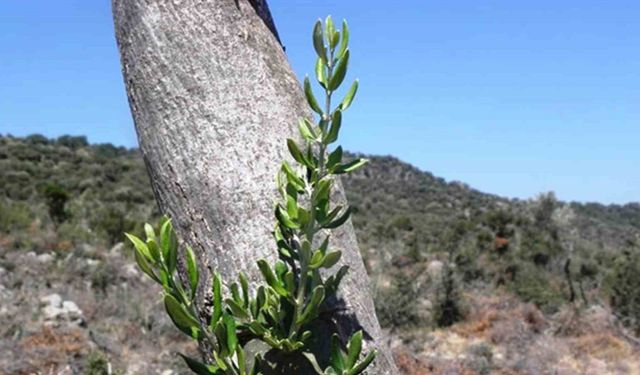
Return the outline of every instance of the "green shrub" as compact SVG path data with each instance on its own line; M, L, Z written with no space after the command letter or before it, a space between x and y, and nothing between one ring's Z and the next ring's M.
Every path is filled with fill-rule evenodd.
M28 205L23 202L4 202L0 199L0 232L17 234L17 233L26 231L31 223L33 222L34 218Z
M384 327L392 327L397 328L414 326L420 324L416 302L419 297L418 291L415 287L415 278L410 276L403 272L400 272L392 278L391 286L387 289L377 289L375 295L375 302L376 310L380 323Z
M547 272L529 263L524 263L518 265L513 281L509 284L509 288L525 302L530 302L536 304L543 312L550 313L556 312L563 303L565 299L561 291L556 288L550 281L551 275Z
M92 351L88 356L86 360L86 375L108 375L111 373L109 369L109 364L103 353L96 351Z
M57 138L56 142L57 144L71 149L75 149L88 146L88 142L86 136L78 136L64 135Z
M44 197L48 206L49 214L52 220L56 223L60 223L67 219L67 213L65 209L65 205L69 199L69 195L65 189L59 185L50 183L44 187L43 192Z
M465 313L462 304L463 299L460 288L459 282L455 273L455 268L445 261L441 273L441 278L436 288L436 296L434 306L433 315L434 323L439 327L448 327L464 319Z
M636 335L640 335L640 249L636 248L630 250L626 250L620 258L616 262L612 277L610 303L617 317L628 327L633 330Z

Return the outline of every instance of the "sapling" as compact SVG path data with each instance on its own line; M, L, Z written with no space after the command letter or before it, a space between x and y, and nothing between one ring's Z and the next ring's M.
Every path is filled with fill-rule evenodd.
M351 215L350 207L333 204L331 197L337 175L349 173L363 166L368 161L359 158L343 163L343 149L339 146L329 152L329 147L337 141L344 112L351 105L358 88L358 81L353 82L342 101L332 103L333 95L344 81L350 56L348 23L343 22L341 31L337 30L331 18L327 17L324 25L318 20L313 29L313 45L317 55L315 76L325 95L321 104L314 95L309 77L305 78L303 85L306 100L317 117L316 121L306 118L299 119L299 127L302 143L287 138L286 143L294 163L283 161L276 180L281 200L274 205L275 227L273 232L279 259L273 265L263 258L256 262L265 282L251 288L246 276L240 272L237 281L224 288L220 275L214 272L212 283L212 309L204 313L196 303L196 293L200 280L196 256L188 245L183 252L187 280L181 280L176 273L179 249L178 239L169 219L164 217L157 228L145 224L146 241L127 233L135 249L135 258L139 268L153 280L162 286L166 311L177 328L208 349L201 360L180 354L190 369L197 374L236 375L273 373L273 368L265 358L264 351L255 353L247 347L251 341L261 341L270 351L282 354L279 358L294 358L293 354L300 354L316 373L328 375L353 375L363 373L375 358L375 352L362 353L363 331L356 331L344 346L336 333L331 338L329 358L324 369L320 365L318 349L310 344L313 337L312 328L321 315L332 314L326 303L337 292L341 281L348 271L347 265L334 270L342 255L341 251L331 247L331 231L343 225Z

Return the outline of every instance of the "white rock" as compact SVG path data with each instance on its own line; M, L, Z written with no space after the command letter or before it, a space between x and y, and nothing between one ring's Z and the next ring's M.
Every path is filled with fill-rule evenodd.
M110 250L109 252L112 253L121 253L124 249L124 244L123 242L119 242L113 246Z
M428 273L432 278L440 276L441 273L444 265L442 261L435 260L428 263L427 270Z
M35 258L41 263L50 263L54 258L51 254L45 253L39 255Z
M124 274L125 274L127 278L135 278L139 276L140 276L141 273L139 271L136 265L132 264L128 264L124 266Z
M43 305L45 305L57 307L62 307L62 298L59 294L55 293L41 298L40 301Z
M44 306L42 310L44 322L45 325L54 325L56 326L62 323L68 323L78 325L84 324L84 318L81 309L72 301L64 301L59 294L52 294L39 299Z

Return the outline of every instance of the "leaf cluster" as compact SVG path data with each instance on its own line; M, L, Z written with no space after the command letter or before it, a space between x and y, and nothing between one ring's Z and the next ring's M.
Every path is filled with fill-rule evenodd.
M313 44L317 54L316 79L324 91L324 110L320 107L307 76L304 82L304 91L309 105L318 115L318 120L300 119L299 126L302 143L287 138L287 147L295 163L283 162L276 180L282 199L273 207L276 223L273 233L280 259L273 264L261 259L256 262L264 280L253 293L246 276L240 272L237 281L224 288L221 276L215 273L212 284L213 309L203 315L197 304L200 276L195 252L187 246L183 254L187 280L181 281L176 272L178 260L178 241L170 220L164 218L156 231L149 223L145 225L146 241L127 233L135 248L135 259L140 269L163 287L165 309L176 327L212 352L203 361L180 354L191 370L199 374L233 375L260 374L267 368L263 353L257 353L249 361L246 347L248 343L257 340L267 345L271 350L286 354L300 353L318 374L333 375L353 375L363 373L375 358L375 352L371 351L362 358L363 332L353 333L344 349L337 334L333 336L328 367L322 368L309 344L312 334L311 328L320 315L330 312L326 305L327 300L337 292L341 281L348 271L347 265L334 269L341 259L342 251L331 246L330 231L343 225L350 218L351 210L347 205L335 205L331 195L336 176L354 171L367 163L363 158L343 163L341 146L329 152L328 147L337 140L342 123L343 112L351 105L358 87L357 81L352 84L346 95L334 109L331 105L332 95L345 79L349 58L349 33L347 24L343 21L342 32L337 31L329 16L323 24L317 21L313 33Z

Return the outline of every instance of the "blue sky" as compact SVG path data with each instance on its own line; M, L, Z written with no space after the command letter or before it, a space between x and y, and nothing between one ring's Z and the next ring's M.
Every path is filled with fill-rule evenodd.
M346 149L368 153L392 155L449 180L459 180L481 190L506 196L525 198L553 189L561 199L624 203L640 199L640 1L440 1L368 2L324 0L271 0L270 5L293 68L301 78L314 67L309 31L315 19L328 14L348 20L352 31L350 78L360 77L361 87L353 107L347 113L341 140ZM41 133L52 137L62 134L84 134L93 142L111 142L132 147L137 144L123 86L111 20L110 1L62 0L5 0L0 3L0 133L19 135Z

